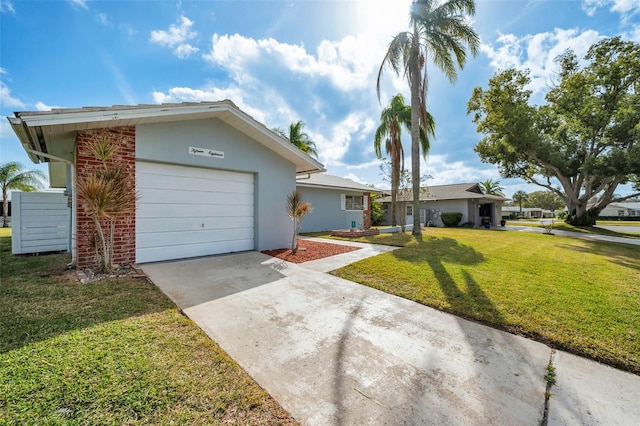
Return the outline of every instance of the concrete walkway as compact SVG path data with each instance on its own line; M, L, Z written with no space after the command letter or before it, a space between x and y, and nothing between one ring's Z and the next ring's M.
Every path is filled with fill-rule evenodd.
M565 353L555 352L545 345L468 321L383 292L329 275L327 271L364 257L395 250L391 247L350 243L363 249L322 260L296 265L255 252L143 265L142 269L195 322L301 423L307 425L368 425L465 424L539 425L547 413L548 425L638 424L640 419L640 377ZM546 382L544 378L550 359L556 369L556 385L552 387L550 400L545 404Z
M623 237L608 236L604 235L587 233L569 231L557 230L553 229L552 234L557 235L590 240L619 243L640 246L640 239L636 239ZM508 225L500 229L515 231L527 232L544 233L544 229L540 227L523 226L513 225Z

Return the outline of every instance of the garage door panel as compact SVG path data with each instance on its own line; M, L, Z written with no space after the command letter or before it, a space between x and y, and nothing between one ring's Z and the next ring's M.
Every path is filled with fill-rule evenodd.
M146 233L154 233L160 231L166 232L187 231L194 231L208 229L215 229L252 228L254 219L253 216L247 216L245 217L221 217L213 219L211 218L148 218L146 232L137 234L142 236Z
M254 212L253 205L231 206L205 206L191 205L187 208L173 205L168 205L157 204L153 205L139 205L136 215L138 219L161 218L195 218L218 217L245 217L249 216L253 218Z
M222 202L226 205L253 205L253 193L222 193L218 192L186 190L182 191L175 191L164 189L147 189L139 190L141 196L139 204L170 205L178 205L179 208L185 205L218 205Z
M244 248L250 244L253 245L253 239L246 241L238 240L214 243L202 244L193 244L181 246L175 246L155 247L145 250L145 256L152 260L138 261L141 263L146 262L157 261L204 256L211 254L217 254L252 250ZM206 253L211 250L213 253Z
M136 259L140 263L250 250L254 250L254 179L252 174L224 171L211 169L141 162L136 162L136 185L140 198L137 204L136 219Z
M251 191L253 186L253 181L244 179L240 181L236 181L216 179L207 179L206 177L192 178L181 178L174 176L152 175L145 175L137 184L139 189L149 189L172 190L187 191L191 188L201 191L208 191L213 194L218 193L243 193Z
M177 231L157 233L148 233L139 235L140 240L138 246L141 248L168 246L179 247L184 245L209 243L213 241L218 242L228 242L236 240L253 240L253 231L245 228L234 228L232 229L216 229L183 231ZM253 248L253 242L249 248L244 248L244 250L249 250ZM185 242L176 244L176 241L183 241Z

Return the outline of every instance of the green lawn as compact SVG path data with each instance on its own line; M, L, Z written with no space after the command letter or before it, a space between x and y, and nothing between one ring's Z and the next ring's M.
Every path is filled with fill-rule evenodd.
M73 271L63 271L70 258L66 255L11 257L9 229L0 229L0 424L295 424L294 420L232 360L192 322L180 314L176 307L152 284L144 280L105 281L84 285L78 284Z
M535 338L552 346L595 359L640 374L640 247L622 244L602 243L551 235L472 229L450 229L430 228L424 231L422 241L418 241L408 234L387 234L359 239L360 241L405 246L399 250L364 260L335 271L335 275L354 281L464 317L490 324L496 327Z
M617 237L640 239L640 233L621 231L615 231L597 227L581 227L573 226L561 220L556 219L553 224L553 229L558 230L575 232L589 234L596 234ZM542 222L533 224L534 223L522 223L520 224L516 221L509 222L508 220L507 225L537 227L542 227L546 226ZM637 222L632 225L623 225L617 224L614 226L640 226L640 222ZM598 224L603 225L611 226L611 222L598 222ZM627 221L622 223L628 223Z

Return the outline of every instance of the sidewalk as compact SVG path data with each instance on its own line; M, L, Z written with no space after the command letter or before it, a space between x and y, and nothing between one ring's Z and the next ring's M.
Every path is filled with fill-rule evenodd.
M623 237L608 236L604 235L560 230L553 230L551 234L581 239L599 241L619 243L640 246L640 239L627 238ZM526 232L545 233L544 228L538 227L507 225L502 229L513 231Z

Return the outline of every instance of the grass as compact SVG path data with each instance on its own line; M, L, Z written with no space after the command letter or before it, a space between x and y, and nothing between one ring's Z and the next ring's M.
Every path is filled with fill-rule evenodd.
M354 281L464 317L545 342L554 347L592 358L635 373L640 373L640 248L624 244L607 243L540 234L494 231L479 229L431 228L424 230L422 242L407 234L389 234L361 238L357 241L403 246L399 250L363 260L334 271L335 275Z
M192 322L183 316L173 304L152 284L144 280L103 281L86 285L79 284L72 271L63 271L69 257L63 254L39 256L10 256L10 230L0 229L0 424L295 424L294 420L229 357Z

